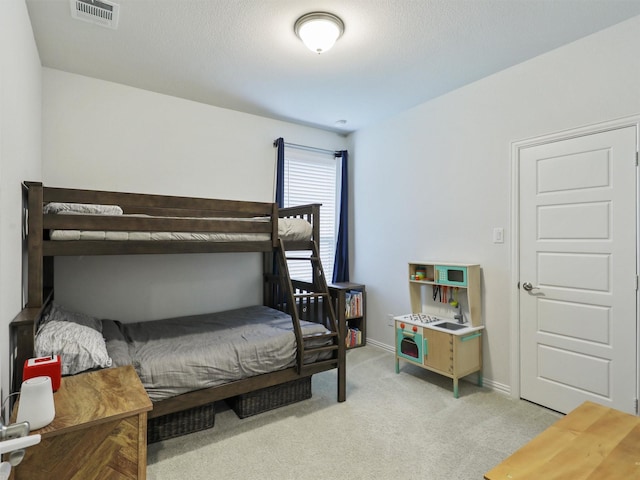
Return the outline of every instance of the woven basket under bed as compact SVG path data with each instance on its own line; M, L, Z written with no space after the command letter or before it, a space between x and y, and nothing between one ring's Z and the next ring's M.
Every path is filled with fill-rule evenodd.
M238 417L243 418L254 415L283 406L311 398L312 394L311 389L311 376L309 376L282 384L269 387L233 397L226 400Z
M154 418L148 419L147 426L147 443L149 444L160 441L214 427L215 415L214 402L204 405Z

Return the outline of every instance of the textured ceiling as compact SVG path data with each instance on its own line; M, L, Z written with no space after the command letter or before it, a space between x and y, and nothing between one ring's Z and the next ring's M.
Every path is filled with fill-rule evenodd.
M640 15L640 0L113 0L120 5L119 27L113 30L72 19L69 0L26 0L42 64L49 67L222 107L346 133L350 132L636 15ZM345 22L345 33L332 50L320 56L309 51L293 33L293 24L300 15L318 10L336 14ZM347 120L345 125L336 125L337 120Z

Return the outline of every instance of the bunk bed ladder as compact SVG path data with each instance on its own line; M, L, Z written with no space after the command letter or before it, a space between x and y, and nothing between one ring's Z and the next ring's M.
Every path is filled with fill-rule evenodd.
M279 240L277 251L279 275L282 290L287 296L287 303L293 307L288 309L293 319L298 351L298 370L301 375L307 372L313 373L314 366L321 364L329 364L334 365L343 373L344 366L345 347L332 303L319 255L319 250L316 242L311 242L312 249L310 256L296 250L296 256L287 256L283 240ZM287 261L311 261L313 283L292 280L290 276ZM305 313L310 319L319 320L331 333L303 335L300 325L301 313ZM330 359L305 365L305 359L310 355L328 351L333 352ZM312 346L313 340L331 339L331 345L318 346Z

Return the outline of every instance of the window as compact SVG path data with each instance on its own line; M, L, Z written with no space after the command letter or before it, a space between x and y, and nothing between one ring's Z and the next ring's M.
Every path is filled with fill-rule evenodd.
M320 210L320 256L326 279L330 282L332 278L337 234L337 222L339 211L340 159L335 157L333 153L301 148L285 146L284 175L284 195L283 199L284 207L313 203L322 203ZM290 273L292 278L307 281L312 281L311 263L297 261L288 263Z

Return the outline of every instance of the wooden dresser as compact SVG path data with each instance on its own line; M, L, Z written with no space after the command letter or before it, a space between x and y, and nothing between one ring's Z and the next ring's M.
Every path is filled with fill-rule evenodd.
M56 415L52 423L31 433L39 433L43 437L40 444L27 448L25 458L11 473L14 480L86 480L100 478L145 479L147 458L146 447L147 412L152 409L152 405L132 365L90 372L62 378L60 389L54 393Z

